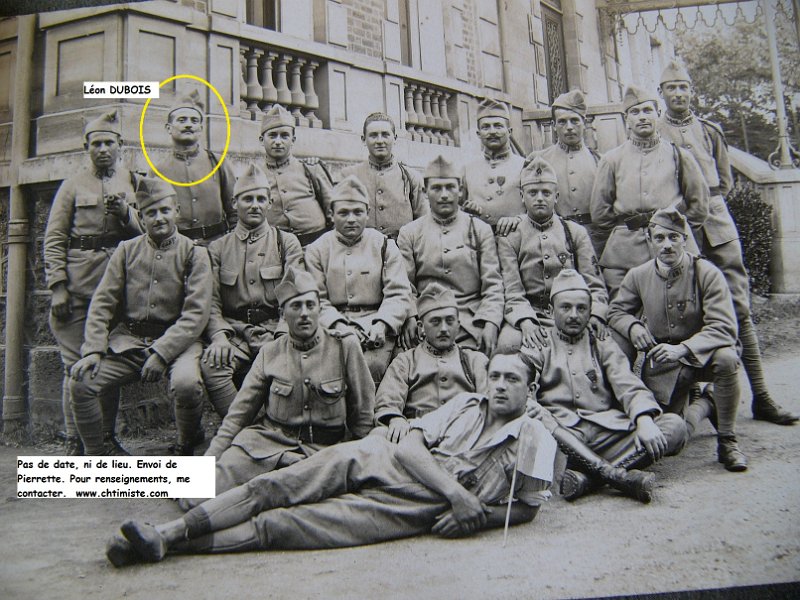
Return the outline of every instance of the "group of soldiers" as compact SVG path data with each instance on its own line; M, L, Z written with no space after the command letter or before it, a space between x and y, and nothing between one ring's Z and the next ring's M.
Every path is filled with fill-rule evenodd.
M578 90L561 95L551 105L556 144L523 158L511 152L510 111L501 103L487 99L479 107L476 126L484 154L462 167L438 156L421 176L394 158L395 124L387 114L373 112L362 125L368 160L345 169L336 185L323 161L294 157L295 119L278 104L267 112L260 127L267 158L236 178L229 166L200 143L206 114L196 92L177 100L166 121L173 152L145 177L118 164L122 133L114 112L87 123L84 137L93 168L65 180L53 203L45 239L45 270L52 297L51 324L65 367L63 404L68 454L125 454L114 432L121 384L168 377L177 430L176 453L190 455L204 442L203 403L206 396L223 421L205 454L216 457L216 499L181 499L186 516L156 527L129 520L109 544L107 555L115 565L161 560L168 551L213 552L267 548L331 547L365 543L429 531L453 537L505 522L498 505L508 501L506 525L532 520L554 480L569 501L607 484L643 502L651 501L654 475L641 469L664 456L676 454L706 417L717 430L719 463L732 472L748 468L735 436L741 362L751 385L753 418L789 426L798 419L769 398L749 306L749 288L738 235L724 200L733 185L725 140L719 127L691 113L692 79L678 62L665 68L658 91L667 108L661 117L657 94L630 85L622 99L628 140L601 157L583 143L588 107Z

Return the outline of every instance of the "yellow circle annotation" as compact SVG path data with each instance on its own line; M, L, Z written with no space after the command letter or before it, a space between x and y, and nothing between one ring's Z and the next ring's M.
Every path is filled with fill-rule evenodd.
M140 117L139 132L140 142L143 153L148 165L155 174L163 180L175 186L184 187L188 187L201 184L213 176L223 163L226 157L229 147L231 135L231 120L225 103L222 97L216 88L206 80L197 76L189 74L178 74L160 82L159 87L163 87L166 84L177 79L187 78L199 81L212 90L221 104L226 121L226 139L222 155L214 168L205 176L195 181L189 182L179 182L171 180L158 171L152 162L145 147L143 132L144 121L146 112L152 98L148 98L145 103Z

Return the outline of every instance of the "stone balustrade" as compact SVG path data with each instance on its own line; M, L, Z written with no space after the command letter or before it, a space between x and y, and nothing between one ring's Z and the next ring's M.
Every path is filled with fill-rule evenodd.
M454 125L449 115L448 101L454 96L452 92L437 88L427 84L406 80L404 84L405 108L406 115L405 128L413 141L452 146L456 145L453 133Z
M319 108L319 98L315 90L314 73L322 64L320 59L304 57L284 49L263 47L241 42L240 47L240 96L239 105L241 118L259 121L262 115L276 104L280 104L293 115L297 126L320 128L324 125L316 113Z

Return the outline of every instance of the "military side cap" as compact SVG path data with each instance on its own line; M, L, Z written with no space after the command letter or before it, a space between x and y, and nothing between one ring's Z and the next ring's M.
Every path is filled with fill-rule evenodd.
M445 308L458 308L454 292L450 288L445 286L438 282L434 281L428 285L418 298L417 303L418 316L421 318L426 314L434 310Z
M270 185L268 180L263 170L255 164L251 164L245 173L238 178L235 183L233 193L234 197L237 197L241 194L256 189L264 188L269 189Z
M360 202L369 206L368 191L362 182L354 175L350 175L337 184L332 192L331 205L338 201L351 201Z
M261 132L262 134L271 129L283 126L295 127L295 120L290 113L279 104L275 104L263 117L261 125Z
M591 294L588 286L584 278L580 273L573 269L562 269L554 279L550 294L550 301L559 293L567 291L578 290L585 291L587 294Z
M139 210L143 210L158 201L171 196L176 196L176 192L170 184L157 177L145 177L140 179L136 192L136 198Z
M686 226L687 222L684 216L674 207L668 207L656 211L651 218L649 223L649 227L653 227L659 225L669 230L677 232L686 235Z
M557 184L557 179L555 171L547 161L537 156L523 168L520 177L520 185L523 187L527 185L539 183L548 183Z
M88 136L92 133L99 132L107 132L116 134L121 136L121 126L118 117L118 111L114 110L86 123L84 130L84 138L88 140Z
M189 94L179 97L172 105L169 112L170 116L175 111L184 108L195 110L203 117L205 113L205 108L198 91L194 88Z
M510 113L507 106L503 103L492 99L485 99L478 105L477 116L477 121L486 117L500 117L510 121Z
M635 85L631 85L626 88L623 99L623 104L624 112L627 112L632 107L645 102L651 101L657 104L657 100L655 94Z
M295 267L289 267L280 283L275 288L276 296L280 306L283 306L288 300L312 291L319 292L316 282L311 274Z
M586 102L583 93L579 90L575 89L560 95L553 101L551 109L554 112L556 108L566 109L576 113L585 118L587 110Z
M662 72L660 78L659 83L662 84L669 81L684 81L691 82L691 78L682 63L674 59L669 61L669 62Z
M443 156L439 155L432 161L428 164L424 173L424 179L433 178L450 178L461 179L463 172L452 163L446 160Z

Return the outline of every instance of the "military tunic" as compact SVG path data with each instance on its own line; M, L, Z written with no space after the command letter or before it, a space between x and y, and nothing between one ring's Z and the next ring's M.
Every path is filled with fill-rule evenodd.
M606 241L599 261L605 272L606 282L613 297L626 271L645 262L651 257L645 234L650 214L657 209L675 206L682 212L693 230L699 229L707 218L709 192L701 171L694 158L684 150L678 150L671 144L656 137L647 143L629 140L606 154L600 160L591 199L591 212L594 225ZM696 252L693 235L687 231L690 252ZM635 217L639 222L628 227L623 220Z
M431 282L437 281L453 290L459 309L459 318L462 331L457 336L457 341L465 341L468 347L477 348L486 322L494 324L499 330L503 319L503 286L494 238L490 226L479 219L459 211L450 219L443 221L432 215L427 215L402 227L397 242L404 259L414 298L420 295Z
M207 362L201 364L203 379L212 402L220 415L224 416L236 393L232 375L248 368L261 346L272 340L279 321L279 308L275 290L289 266L305 270L305 263L300 243L293 234L279 231L265 223L251 231L238 223L233 231L210 244L208 248L214 278L211 310L206 335L209 341L222 332L237 349L232 365L216 368Z
M667 454L675 453L681 449L685 441L686 431L681 418L674 415L662 415L662 411L652 394L631 370L627 358L611 337L601 340L594 338L587 329L577 336L567 336L551 326L548 345L543 347L524 348L523 352L530 358L537 371L537 401L548 410L543 417L544 424L551 432L558 425L569 429L597 452L611 462L635 447L636 419L643 415L651 416L667 438Z
M342 179L353 174L367 187L370 211L366 227L373 228L395 240L402 225L429 213L429 206L422 181L418 174L395 160L381 166L369 160L342 170Z
M294 234L310 243L310 235L325 229L327 224L327 212L330 206L332 184L328 176L320 165L306 165L293 156L279 163L267 158L265 172L270 183L269 191L272 203L267 212L267 220L272 226Z
M411 290L402 256L394 241L374 229L366 228L356 242L351 243L334 231L326 233L306 249L307 270L315 277L320 291L320 324L331 329L339 322L355 325L366 332L374 322L381 321L387 326L387 343L381 348L367 350L365 354L375 381L379 382L390 361L395 339L412 309Z
M604 283L597 266L597 261L588 234L583 226L565 221L555 215L545 224L538 224L526 216L521 221L517 230L504 237L498 237L498 250L506 293L505 317L507 324L518 328L521 320L530 319L537 323L553 324L549 311L550 295L553 280L563 268L574 268L579 271L588 284L592 298L591 314L605 321L608 299ZM573 243L573 253L568 250L565 227L569 227Z
M559 195L556 210L557 214L564 218L571 219L585 226L591 224L590 204L591 194L599 159L587 146L583 145L579 148L572 148L559 142L543 150L531 153L525 160L529 161L538 156L550 164L556 174Z
M174 186L180 211L178 216L177 225L180 232L193 239L202 240L203 245L220 237L237 223L237 215L231 204L235 180L235 176L229 161L225 161L212 177L201 183L187 187L181 186ZM167 178L180 182L189 182L201 179L210 173L219 160L219 156L199 147L195 152L182 152L174 150L164 161L156 165L159 172ZM207 227L207 231L200 230Z
M484 354L473 350L462 349L455 345L448 350L440 351L425 342L414 348L398 354L392 361L376 393L375 423L387 425L393 417L402 416L408 419L419 417L438 408L461 392L485 393L488 359Z
M371 430L373 421L375 390L373 382L356 338L351 335L342 335L319 328L315 337L306 342L299 342L286 335L264 345L257 356L206 455L217 457L216 476L217 494L246 482L257 475L311 455L322 447L345 439L345 427L353 437L361 438ZM257 419L262 407L267 410Z
M520 176L524 163L524 158L508 151L495 157L485 156L466 165L464 184L464 201L468 200L477 204L480 218L494 227L500 218L519 215L526 211L521 197Z
M622 336L630 340L630 329L635 323L647 325L658 343L681 344L689 348L689 355L679 362L689 367L703 368L718 349L734 348L737 337L737 323L730 294L722 274L712 263L686 254L680 264L665 273L658 269L654 260L631 269L623 280L618 296L612 301L608 314L609 324ZM661 404L668 404L674 383L677 379L679 368L655 373L648 379L646 368L643 377Z

